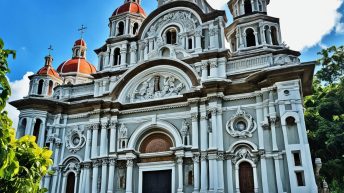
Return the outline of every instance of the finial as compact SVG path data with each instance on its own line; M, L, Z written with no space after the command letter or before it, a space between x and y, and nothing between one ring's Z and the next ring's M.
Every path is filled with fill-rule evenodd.
M49 56L51 56L51 52L54 50L51 44L48 48L49 52Z
M80 29L77 30L81 33L81 40L83 38L83 34L84 34L86 29L88 28L86 27L83 25L82 25Z

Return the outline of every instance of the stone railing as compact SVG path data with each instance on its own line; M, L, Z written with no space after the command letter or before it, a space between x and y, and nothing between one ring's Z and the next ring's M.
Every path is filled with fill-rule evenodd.
M93 95L94 93L94 85L92 84L82 84L84 85L66 86L60 86L55 89L53 97L55 99L62 100L67 99L80 97L84 96Z
M273 56L271 55L262 55L264 56L260 56L248 58L237 60L235 60L227 62L227 74L229 75L234 74L240 72L244 72L253 70L266 67L272 66L273 62Z

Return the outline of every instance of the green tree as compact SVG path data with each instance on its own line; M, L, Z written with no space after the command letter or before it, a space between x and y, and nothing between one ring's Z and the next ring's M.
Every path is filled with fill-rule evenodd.
M328 181L332 192L337 192L344 189L344 105L344 80L343 76L344 68L344 47L332 47L319 52L322 58L318 61L321 68L317 73L313 85L313 95L309 96L305 98L305 106L306 110L305 115L306 124L308 129L308 135L311 148L312 157L320 157L324 163L320 174Z
M10 72L7 61L9 56L16 57L15 51L6 49L5 50L3 41L0 37L0 114L0 192L5 193L36 193L45 192L47 189L40 189L40 182L43 176L47 174L48 170L48 167L52 165L51 154L52 156L52 151L38 146L35 141L36 140L34 136L25 136L17 140L15 137L15 130L11 127L12 122L8 117L7 113L4 109L11 92L10 86L6 74Z

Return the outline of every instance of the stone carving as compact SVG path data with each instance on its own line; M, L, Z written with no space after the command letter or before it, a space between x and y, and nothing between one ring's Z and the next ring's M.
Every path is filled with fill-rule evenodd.
M119 131L120 135L119 133L119 138L122 139L123 139L127 138L128 132L128 130L124 123L122 123L120 128Z
M81 168L80 163L72 162L70 163L66 166L64 167L63 172L67 173L66 172L71 170L76 172L79 173Z
M248 114L239 107L236 114L232 117L230 119L227 123L226 128L227 132L233 137L243 138L252 137L252 133L257 129L257 125L253 118L250 114Z
M186 11L176 11L167 14L161 17L150 27L148 32L147 33L148 37L153 37L157 36L157 32L161 31L162 28L171 23L177 23L181 25L183 25L182 26L186 33L187 32L194 30L196 27L196 25L194 24L198 23L198 21L194 15L190 12Z
M86 142L86 138L84 134L84 129L77 126L68 131L65 139L66 141L66 147L70 152L75 153L78 151L82 148L83 148Z
M252 153L251 152L248 148L244 147L243 147L239 149L238 149L232 157L232 161L235 165L239 160L245 159L246 160L250 160L254 162L255 164L258 160L258 159L257 155L256 155Z
M147 100L157 99L180 95L180 93L184 90L185 86L179 79L172 75L170 75L166 76L158 74L154 74L147 78L141 83L137 86L133 93L129 94L130 102L137 102Z

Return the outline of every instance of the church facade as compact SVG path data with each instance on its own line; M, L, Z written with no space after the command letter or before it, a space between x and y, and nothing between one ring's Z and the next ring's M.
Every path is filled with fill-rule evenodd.
M10 103L21 111L16 136L31 135L37 136L37 143L53 150L53 174L44 177L42 184L51 193L244 193L316 193L317 191L304 119L303 98L311 93L314 62L301 63L298 57L301 53L289 49L282 40L279 19L267 15L268 0L229 0L228 5L234 21L228 25L225 11L215 10L204 0L158 0L158 8L147 16L138 0L125 0L123 5L115 10L109 20L109 35L104 45L94 51L99 57L97 66L86 61L87 45L83 38L74 42L72 58L60 64L56 70L52 67L53 58L49 54L45 59L45 66L31 77L30 90L27 97Z

